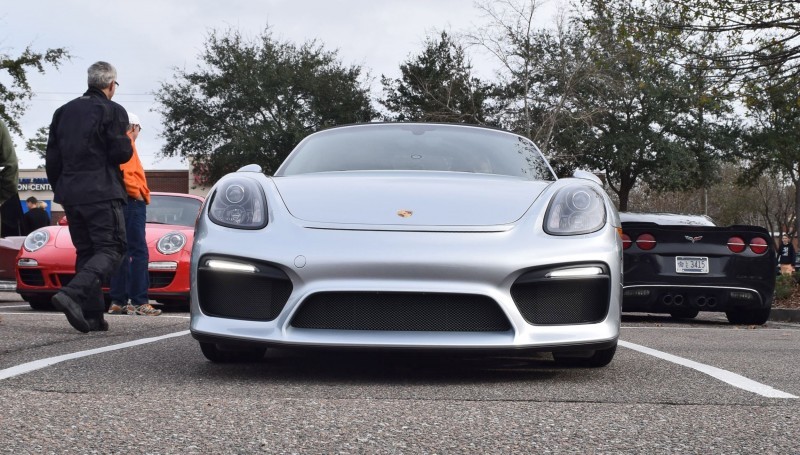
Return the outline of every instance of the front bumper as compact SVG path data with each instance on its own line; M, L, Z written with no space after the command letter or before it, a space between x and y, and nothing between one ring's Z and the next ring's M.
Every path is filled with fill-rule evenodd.
M221 342L308 346L458 349L527 349L549 351L564 349L597 349L613 345L619 336L621 300L621 258L615 233L611 228L591 235L563 237L530 234L525 225L496 232L400 232L315 229L293 225L271 225L262 231L241 231L201 222L196 232L192 258L191 317L190 329L195 339ZM546 278L548 271L585 266L602 268L602 277ZM345 297L343 302L331 298L315 303L317 312L337 307L327 315L340 316L345 320L321 324L322 317L309 324L304 313L319 296ZM550 283L559 283L527 304L520 303L520 287L539 282ZM493 321L471 326L473 317L462 318L464 326L450 323L462 308ZM208 259L244 265L241 270L209 270ZM249 265L267 276L258 286L248 284L253 278ZM537 306L534 300L567 296L560 302ZM570 299L593 303L594 310L584 311ZM488 302L483 308L475 302L473 309L458 305L460 301ZM601 311L597 309L597 287L604 289ZM377 315L379 322L366 322L365 312ZM371 297L354 304L352 297L366 294ZM415 313L423 319L439 317L440 321L415 321ZM409 303L396 303L407 295ZM550 312L536 312L547 305ZM566 322L558 322L562 312ZM292 242L271 241L286 238ZM598 286L585 286L589 280Z

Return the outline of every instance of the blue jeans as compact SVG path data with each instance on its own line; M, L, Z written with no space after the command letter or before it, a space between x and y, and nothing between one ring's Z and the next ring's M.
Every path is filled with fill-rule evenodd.
M129 300L134 306L148 303L149 276L148 272L149 254L146 239L146 202L129 198L123 210L124 214L127 242L127 250L119 267L110 280L110 295L112 300L125 304Z

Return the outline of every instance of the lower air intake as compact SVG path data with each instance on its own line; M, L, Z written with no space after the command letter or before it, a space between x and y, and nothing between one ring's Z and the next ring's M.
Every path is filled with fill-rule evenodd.
M387 331L431 331L454 332L504 332L511 329L510 323L495 301L489 297L469 294L415 293L381 292L325 292L311 295L303 302L291 321L291 325L298 328L314 329Z
M199 304L203 313L211 316L236 319L264 321L272 321L280 314L292 291L292 285L290 280L283 271L273 266L258 264L260 273L240 273L215 270L205 267L199 267L197 276Z
M594 278L556 279L547 279L530 282L516 282L511 289L512 297L520 312L528 323L538 325L556 325L590 323L596 323L604 320L608 312L610 287L608 277L601 276Z

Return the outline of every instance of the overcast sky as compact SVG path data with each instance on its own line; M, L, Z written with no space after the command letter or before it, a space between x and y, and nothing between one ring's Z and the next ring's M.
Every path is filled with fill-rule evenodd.
M381 74L399 78L399 64L421 51L425 37L443 30L456 33L467 31L484 23L484 18L471 0L184 0L101 1L97 0L8 0L0 10L0 52L17 57L28 44L36 51L65 46L74 57L58 70L48 68L44 76L30 72L30 82L36 95L21 123L26 138L33 137L37 128L48 125L55 109L86 90L86 67L98 60L108 61L117 67L119 85L114 100L141 118L143 129L136 143L145 169L186 169L186 164L177 158L162 158L158 153L163 143L160 114L156 113L153 94L163 82L173 81L174 67L193 69L197 67L197 59L210 30L239 29L245 36L256 37L268 26L276 38L298 44L317 38L329 50L337 50L344 65L361 65L375 77L377 86ZM479 77L490 78L494 73L494 61L474 48L470 54ZM32 169L43 163L39 158L24 151L24 140L15 136L21 169ZM541 23L547 23L561 0L549 0L539 15Z

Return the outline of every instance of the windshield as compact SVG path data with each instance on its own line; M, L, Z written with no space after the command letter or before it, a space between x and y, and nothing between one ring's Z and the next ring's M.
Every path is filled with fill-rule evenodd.
M199 212L202 202L196 199L187 197L174 196L152 195L151 201L146 210L146 222L186 226L193 227Z
M321 172L373 170L414 170L463 172L505 175L533 180L556 180L552 170L535 145L525 138L506 132L484 128L453 125L421 124L399 124L370 124L332 129L312 135L301 142L277 171L275 176L285 176Z

